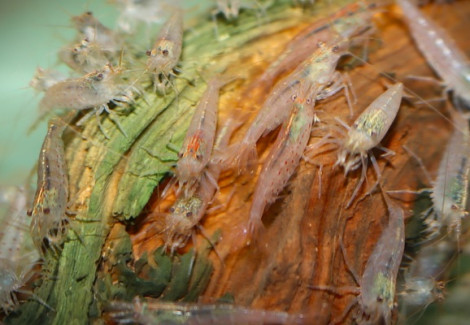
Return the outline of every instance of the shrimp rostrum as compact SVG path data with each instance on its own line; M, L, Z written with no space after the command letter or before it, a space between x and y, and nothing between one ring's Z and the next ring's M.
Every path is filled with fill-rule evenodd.
M343 129L335 128L345 138L341 139L333 138L329 135L315 144L311 145L308 149L311 150L328 143L332 143L339 146L335 166L339 165L343 166L346 175L362 166L362 170L361 177L349 201L346 206L349 207L359 190L366 177L368 157L370 157L379 181L381 174L376 160L371 150L376 147L385 152L385 156L394 153L390 150L380 145L380 141L384 138L395 118L398 112L403 94L403 84L397 83L391 87L371 103L361 114L350 127L339 119L336 120L347 130L346 135Z

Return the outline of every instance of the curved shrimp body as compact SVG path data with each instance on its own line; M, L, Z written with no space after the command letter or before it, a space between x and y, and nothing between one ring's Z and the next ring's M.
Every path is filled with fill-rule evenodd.
M404 211L390 200L386 194L383 194L387 203L389 215L389 220L388 224L382 233L373 251L366 264L364 272L359 282L360 288L360 293L358 301L365 315L370 315L372 320L379 320L382 316L386 324L391 324L391 312L394 307L394 301L396 286L396 281L405 246L405 234Z
M259 230L262 226L261 220L265 206L273 202L276 198L279 192L283 189L295 170L298 164L310 137L311 127L315 117L314 105L315 101L309 97L307 98L297 98L290 118L285 124L281 130L271 151L264 164L258 179L253 198L250 214L248 231L250 235Z
M238 150L234 150L228 155L236 155L227 158L226 161L230 161L238 166L239 170L244 170L249 163L256 157L256 142L264 135L275 129L286 120L288 119L292 109L292 103L299 94L304 93L308 88L317 89L318 94L325 88L334 82L339 76L335 71L337 63L343 53L339 51L337 46L320 43L318 49L312 54L310 58L303 63L292 73L277 83L260 110L252 123L245 136L240 143L236 144Z
M450 38L444 30L429 19L409 0L397 0L398 5L401 7L404 19L406 22L418 48L429 64L444 82L448 89L453 90L455 94L463 100L467 106L470 106L470 65L466 56Z
M32 208L28 213L32 218L30 228L32 237L36 246L40 251L43 247L43 240L47 239L51 244L60 245L68 220L66 216L66 212L68 196L68 179L64 154L64 145L62 140L62 136L65 126L60 120L52 120L49 124L48 132L41 149L38 164L37 188Z
M434 211L439 221L438 224L447 226L449 231L454 231L457 240L459 239L461 231L461 219L469 215L466 210L469 180L470 164L469 158L470 150L470 137L467 120L457 112L454 112L453 117L456 128L448 144L438 170L438 176L433 187L431 195L433 203Z
M378 145L388 131L398 112L403 94L403 84L398 83L390 87L390 88L372 102L356 120L353 125L349 128L348 133L338 153L338 157L336 165L340 164L344 167L346 175L351 170L358 168L360 162L358 155L363 159L368 156L368 151Z
M211 158L212 149L214 145L215 134L217 123L217 112L219 97L219 90L227 81L215 78L210 81L197 107L193 116L181 150L178 154L179 158L176 169L176 176L181 184L188 183L189 187L196 185L200 182L206 167Z
M103 50L114 52L119 50L120 46L116 36L113 31L105 26L98 20L93 16L92 12L88 11L79 16L72 17L72 21L76 28L83 37L87 39L91 42L96 42L100 47Z
M155 84L161 83L160 79L166 78L165 82L169 80L169 75L173 73L179 61L182 50L183 28L183 17L182 12L177 10L172 15L169 19L163 26L157 39L152 49L146 52L148 56L147 65L147 70L153 74Z

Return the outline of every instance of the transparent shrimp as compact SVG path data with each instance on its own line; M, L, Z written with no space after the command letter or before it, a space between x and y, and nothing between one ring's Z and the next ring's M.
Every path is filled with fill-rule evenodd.
M244 324L248 325L253 324L307 324L307 316L302 314L289 314L285 312L254 309L226 304L203 305L199 304L161 302L156 300L143 302L136 296L133 303L113 301L108 305L109 314L113 320L121 324L133 323L138 324L183 324L194 325L203 324L207 325L212 324Z
M119 51L121 47L121 43L118 38L113 31L105 26L98 20L94 17L92 12L88 11L81 15L72 17L72 22L77 30L81 35L80 39L87 38L90 42L94 42L100 46L100 48L106 51L115 52Z
M324 98L336 92L344 86L338 87L333 87L334 90L326 92L326 89L333 84L336 85L343 80L341 74L335 70L339 59L346 52L336 45L328 45L323 43L319 43L319 48L311 55L309 59L296 68L292 73L277 83L269 95L252 123L240 143L233 144L227 152L227 156L224 160L230 167L234 166L238 167L238 171L242 172L246 171L248 166L253 163L256 158L256 144L260 137L272 131L289 118L291 112L293 99L298 95L302 88L325 89Z
M175 173L181 189L185 183L185 195L189 196L204 177L215 185L216 181L206 167L210 160L214 142L217 123L217 116L220 88L234 78L215 77L210 81L196 108L181 149L178 155L178 160Z
M119 105L132 102L132 91L137 91L134 87L126 85L120 80L121 68L114 69L111 64L107 64L101 69L90 73L78 78L70 79L57 83L47 89L39 105L40 113L43 116L52 110L61 108L78 110L93 109L91 113L95 113L99 126L105 137L108 137L101 124L99 116L103 111L107 112L112 120L119 128L124 135L126 134L122 128L118 120L108 106L109 102ZM82 123L91 116L87 114L78 124Z
M52 247L58 247L63 241L65 232L67 227L70 222L66 214L68 198L68 178L64 153L64 144L62 139L62 135L66 125L59 119L49 121L48 131L41 149L38 164L37 188L32 209L27 212L33 218L30 225L31 235L37 248L41 251L45 248L44 243L44 239Z
M38 92L44 92L53 85L57 83L65 80L67 78L63 74L58 71L50 69L45 69L38 67L34 75L29 84L29 85Z
M373 12L361 4L353 3L345 7L330 17L317 21L302 32L286 45L286 48L277 60L272 63L253 84L262 84L266 88L270 86L279 75L294 68L310 56L317 46L318 42L327 42L332 39L339 36L344 39L351 39L358 36L369 30L372 24L371 19Z
M146 65L147 65L147 69L152 75L154 86L154 90L164 94L168 85L171 85L171 81L179 72L177 66L182 52L183 30L183 15L181 10L176 10L163 26L152 49L146 52L148 59Z
M108 63L110 58L106 56L105 52L102 50L98 44L91 42L85 37L79 44L75 44L71 47L65 47L60 50L58 54L60 60L73 70L80 73L89 73L93 71L101 68Z
M225 16L225 18L229 21L236 19L238 17L241 6L241 0L216 0L217 5L217 9L215 10L214 14L221 13Z
M468 59L465 55L451 39L444 30L429 19L409 0L396 0L396 3L401 7L404 19L414 40L420 51L432 68L443 81L447 90L452 90L455 96L462 100L465 106L470 107L470 66Z
M172 252L179 248L184 247L186 243L192 234L196 225L202 231L202 227L198 225L201 219L202 219L218 188L216 183L222 168L217 155L215 152L222 152L226 147L231 135L241 124L230 118L219 133L218 138L210 162L206 168L210 173L213 178L213 182L204 178L198 186L197 190L190 196L180 195L176 201L170 209L170 214L166 216L165 221L166 226L164 234L166 246L170 247Z
M467 120L460 114L454 111L453 116L453 121L455 124L455 129L450 139L439 167L438 174L431 193L431 197L433 202L434 212L437 218L437 223L446 226L449 231L453 231L457 240L460 239L462 219L468 215L466 208L467 207L470 166L469 156L470 152L470 133Z
M15 293L30 293L20 289L32 274L32 269L36 261L39 259L39 255L33 244L28 231L28 220L26 216L26 196L24 188L18 187L13 188L6 188L0 190L1 197L0 206L6 205L8 209L2 209L0 216L0 305L6 314L19 304Z
M349 287L337 288L326 286L311 286L312 289L326 291L336 295L353 294L358 295L347 307L338 322L341 322L355 304L359 304L359 312L356 318L359 323L377 324L382 320L386 324L391 324L391 313L394 307L397 274L399 270L404 250L405 242L405 235L404 212L400 207L391 201L387 194L383 193L388 209L389 221L382 233L373 251L366 264L362 277L360 279L350 266L346 258L346 253L342 243L341 246L346 265L359 287L353 288Z
M396 83L372 102L361 114L355 121L351 127L337 119L342 125L348 131L344 139L324 139L314 145L310 146L310 150L326 143L333 143L339 146L337 158L335 166L339 165L343 166L346 175L351 171L355 170L362 166L362 171L361 176L351 197L346 206L349 207L359 190L366 177L368 156L370 157L373 166L377 175L377 183L380 179L380 171L374 155L369 151L376 147L388 154L392 154L393 152L381 146L380 141L384 138L395 118L398 112L403 94L403 83ZM339 130L342 134L343 130L339 129Z
M294 107L290 118L283 126L263 166L259 176L253 198L250 214L248 227L245 231L249 237L258 232L262 227L262 217L265 206L274 202L278 194L284 187L294 172L302 156L310 137L312 124L316 117L314 108L317 89L310 89L306 91L306 95L298 96L294 102Z

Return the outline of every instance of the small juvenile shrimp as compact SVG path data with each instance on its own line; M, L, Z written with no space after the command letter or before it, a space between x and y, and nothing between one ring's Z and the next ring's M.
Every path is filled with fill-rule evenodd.
M39 259L39 255L32 242L28 229L28 220L26 216L26 196L24 188L2 189L1 192L2 196L6 196L6 202L0 202L8 204L8 209L0 217L0 306L6 314L18 305L18 301L15 293L31 293L20 289L31 276L34 264Z
M91 42L87 38L83 38L80 43L76 44L71 47L65 47L60 50L58 54L60 60L73 70L82 73L89 73L93 71L101 68L106 65L109 61L109 57L106 57L105 52L100 48L98 44Z
M56 83L46 90L45 94L39 104L40 114L45 115L51 110L63 108L68 109L83 110L92 108L96 116L100 128L103 134L108 138L100 122L99 115L105 110L113 121L119 128L124 135L126 134L119 122L114 115L115 113L109 109L108 104L110 102L119 105L123 103L130 103L132 99L131 91L135 89L122 83L119 79L121 68L114 69L111 64L107 64L101 69L90 73L78 78L70 79ZM91 115L86 115L79 123L87 119Z
M405 246L405 235L404 212L400 207L391 201L387 194L383 193L387 206L389 215L389 221L386 227L383 231L375 247L366 264L362 277L360 279L350 266L346 258L344 246L341 244L343 255L346 265L351 272L358 287L354 288L347 287L343 288L335 288L327 286L311 286L310 288L317 290L323 290L341 296L348 293L357 295L357 297L348 305L339 321L340 323L350 310L355 304L359 305L358 323L369 323L374 324L379 323L382 319L385 324L391 324L391 312L394 307L396 281Z
M170 247L172 252L179 248L184 247L186 243L192 234L193 229L197 226L204 215L216 192L218 187L216 183L222 168L217 155L213 153L210 162L206 168L213 179L213 181L203 178L196 191L190 196L180 195L176 201L170 209L170 214L166 216L165 221L166 227L164 233L165 239L165 244ZM221 152L226 148L231 135L241 124L231 119L224 124L223 130L220 130L213 152ZM202 232L202 226L198 227Z
M146 52L147 56L149 57L146 64L147 66L147 70L152 74L155 92L158 88L158 91L164 94L168 84L171 84L171 80L180 72L177 67L182 51L183 31L183 15L181 10L176 10L163 26L152 49Z
M137 296L132 303L114 301L108 306L109 314L113 320L121 324L133 323L138 324L155 324L166 323L167 320L172 319L171 323L196 325L201 324L208 325L223 324L227 325L244 324L304 324L308 323L308 317L303 314L289 314L285 312L254 309L226 304L203 305L199 304L181 303L165 302L147 299L144 303Z
M206 167L210 160L214 142L217 123L217 116L220 88L234 78L224 78L216 77L210 81L196 108L181 149L178 155L178 160L175 173L179 182L180 188L186 183L185 196L189 196L196 186L205 178L212 184L216 184L216 181Z
M319 43L319 48L304 62L300 65L289 75L277 83L269 95L241 141L231 146L224 160L229 166L237 166L239 172L246 171L248 165L252 164L256 157L256 143L262 136L267 134L272 131L289 118L292 107L292 102L303 88L324 89L322 96L318 91L318 96L325 98L329 95L336 93L339 89L344 88L344 82L338 88L337 84L343 82L342 75L335 70L339 59L345 53L337 43L330 45Z
M368 156L370 157L373 166L377 175L377 183L380 179L380 170L373 154L370 150L376 147L388 154L392 154L393 152L381 146L380 141L384 138L395 118L398 112L403 94L403 83L396 83L372 102L361 114L355 121L351 127L337 119L348 131L344 139L332 139L322 140L318 143L310 146L309 150L325 143L333 143L339 146L337 158L335 166L339 165L343 166L346 175L350 172L362 166L362 170L361 177L346 207L349 207L359 190L366 177Z
M63 74L57 71L50 69L45 69L38 67L34 75L29 84L32 88L39 92L44 92L53 85L57 83L65 80L67 78Z
M442 80L446 87L446 90L452 90L457 97L463 101L464 105L470 108L470 66L468 59L444 30L429 19L409 0L396 0L397 4L401 7L404 19L415 42L423 56L426 58L427 62Z
M44 247L44 240L46 239L49 245L57 247L61 244L67 227L70 222L66 214L68 198L68 178L64 153L64 144L62 139L62 135L66 125L59 119L49 121L48 131L39 154L37 181L37 188L32 209L28 211L28 215L33 218L30 225L31 235L36 246L41 252Z
M94 42L98 44L102 50L113 52L116 52L120 50L121 44L118 40L118 38L113 31L105 26L98 20L93 16L92 12L88 11L81 15L72 17L71 19L75 27L82 36L81 38L87 38L90 42Z
M272 63L254 83L255 85L262 84L266 88L270 86L279 75L296 67L309 56L316 49L318 42L327 42L333 38L339 36L344 39L351 39L369 30L372 24L371 21L372 11L357 3L353 3L344 7L340 11L329 17L316 22L298 35L286 45L286 49L277 60Z
M235 19L238 17L241 6L241 0L216 0L217 4L217 8L214 12L214 15L218 14L216 13L221 13L225 16L226 20L230 21Z
M259 176L254 194L250 213L248 229L244 230L249 237L261 229L263 225L261 220L265 206L275 201L278 194L284 187L294 172L303 154L305 148L309 140L313 121L314 121L316 116L314 108L315 104L315 98L319 89L308 89L305 95L298 96L295 100L290 119L284 124L263 166Z

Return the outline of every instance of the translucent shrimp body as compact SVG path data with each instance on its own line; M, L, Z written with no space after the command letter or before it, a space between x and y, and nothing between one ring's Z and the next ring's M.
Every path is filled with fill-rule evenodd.
M175 173L180 185L187 184L186 193L191 192L194 186L200 183L203 176L210 178L214 182L213 178L207 170L205 169L211 158L212 148L213 148L217 123L217 116L219 97L219 91L222 86L230 80L215 78L209 82L206 90L202 96L198 105L195 110L181 150L178 155L179 157Z
M37 188L32 208L28 213L32 218L30 227L31 235L36 246L41 251L44 247L44 241L46 238L50 245L58 246L62 243L67 224L69 223L66 213L68 198L68 179L64 154L64 147L62 136L65 126L59 119L50 121L47 134L41 149L38 164Z
M262 226L261 220L265 206L274 202L278 194L284 187L294 172L298 164L310 137L311 128L315 117L314 104L315 106L315 93L307 95L307 98L297 98L290 119L283 126L264 164L258 179L250 212L249 225L247 230L249 236L258 231Z
M217 12L223 13L223 14L228 21L234 20L238 17L241 6L241 0L216 0L217 4Z
M319 48L303 63L298 67L289 75L277 83L260 110L240 143L234 144L235 148L228 150L228 157L224 160L238 167L239 171L245 171L247 166L251 163L256 156L256 144L260 137L272 131L289 118L293 105L293 98L295 98L301 93L305 93L305 89L323 89L330 85L342 77L335 71L337 63L343 53L337 46L320 43Z
M36 70L35 74L29 84L32 88L39 92L44 92L53 85L66 79L64 75L57 71L49 69L44 69L39 66Z
M348 133L343 141L332 141L339 143L340 147L335 165L340 165L344 167L345 174L362 166L362 173L360 181L356 187L350 200L347 205L348 207L356 195L366 176L367 158L370 156L377 174L379 178L380 173L374 157L369 151L378 145L388 131L398 112L403 94L403 84L398 83L390 87L390 88L372 102L356 120L351 127L348 127Z
M224 324L228 325L245 324L307 324L306 316L301 314L289 314L285 312L261 310L254 309L225 304L205 305L198 304L172 303L157 301L141 302L136 298L133 303L125 302L112 302L110 306L112 319L121 324L126 324L130 323L139 324L158 324L162 323L199 325L216 324Z
M355 317L357 322L361 324L374 324L381 323L381 319L386 324L391 324L391 312L394 307L394 302L396 287L396 281L405 246L405 234L404 211L390 200L388 196L384 193L384 197L387 204L389 216L389 222L382 232L376 245L366 264L362 277L360 279L351 268L346 258L346 254L343 245L342 247L345 261L348 268L358 286L357 288L336 288L328 286L311 286L312 289L328 291L336 295L343 295L346 293L358 295L346 308L338 322L341 322L355 304L359 304L359 310Z
M104 51L100 48L98 44L91 42L86 38L80 41L80 43L76 44L72 48L66 47L60 50L58 55L60 60L73 70L82 73L89 73L93 71L101 68L107 64L109 60L106 56Z
M465 55L451 39L444 30L422 14L418 8L410 0L396 0L397 4L401 7L404 19L408 26L418 48L429 64L439 76L449 90L453 90L455 95L462 99L467 107L470 107L470 66L468 59Z
M270 87L272 83L279 75L294 68L310 56L317 46L318 42L326 42L339 36L345 40L350 39L364 32L370 28L372 12L355 3L345 7L345 8L333 16L315 23L304 32L300 34L287 44L286 49L276 61L271 64L255 82L262 84L266 87Z
M458 240L461 232L461 220L469 214L466 210L469 180L470 166L469 156L470 154L470 134L467 121L463 116L456 112L453 115L453 122L456 127L452 135L440 164L437 177L432 190L431 194L434 212L438 220L432 224L447 226L448 231L453 231Z
M0 222L1 226L0 235L0 305L4 312L7 313L16 307L18 303L15 293L21 288L28 279L35 262L39 259L39 255L34 246L27 230L29 221L26 216L26 197L23 188L16 188L12 190L5 189L0 192L8 197L6 201L8 208L5 212L0 215Z
M195 227L204 216L206 210L213 198L217 190L217 181L222 167L219 163L218 158L213 154L211 160L206 168L210 174L214 181L210 181L206 178L203 178L195 193L188 197L184 194L179 197L170 209L170 214L166 216L165 244L170 247L172 252L176 249L183 247L191 236ZM223 151L226 147L233 131L241 125L231 120L229 120L219 134L214 151Z
M163 25L158 37L152 49L146 52L148 56L147 65L147 70L152 73L155 91L157 88L162 91L166 88L166 84L171 81L169 76L175 74L177 70L175 70L180 58L182 50L183 32L183 16L182 12L177 10L172 15L167 22Z

